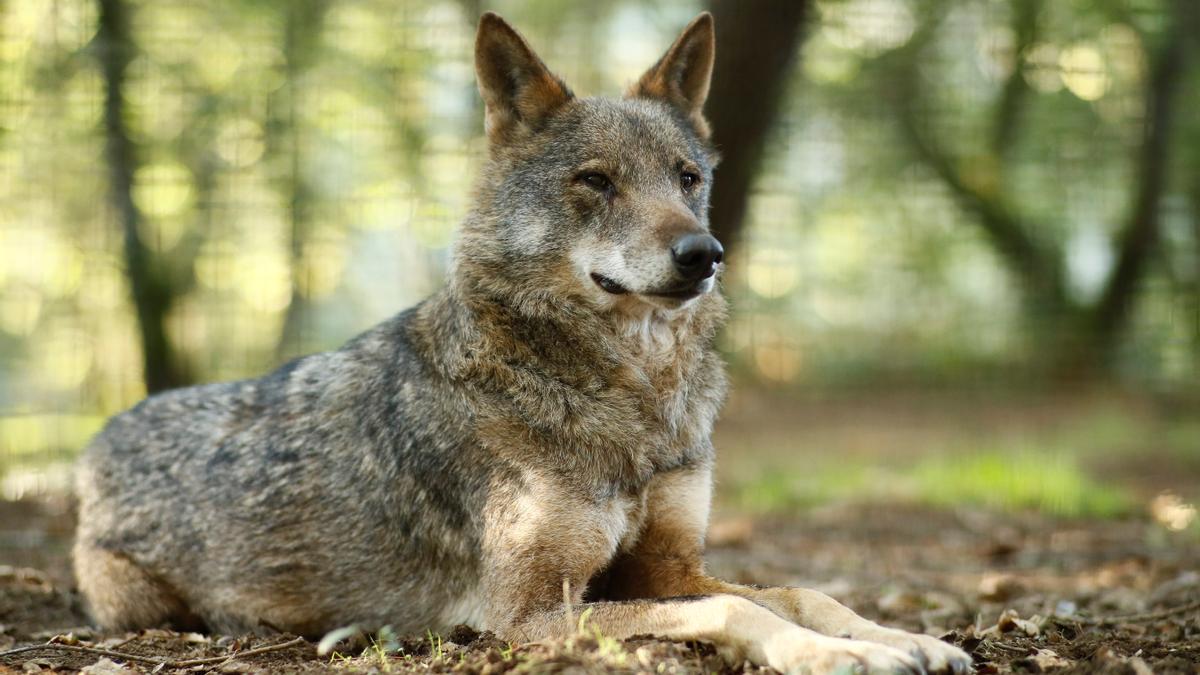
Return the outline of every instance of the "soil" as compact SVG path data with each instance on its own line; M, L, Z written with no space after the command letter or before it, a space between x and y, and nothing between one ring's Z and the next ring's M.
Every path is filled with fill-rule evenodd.
M801 585L824 590L871 618L890 625L940 636L972 652L979 673L1200 673L1200 542L1195 531L1172 532L1146 518L1115 521L1064 521L1031 514L998 514L969 510L941 510L891 503L829 507L786 518L727 515L715 519L710 536L709 568L713 574L744 583ZM339 643L331 654L318 657L316 645L304 642L250 655L251 650L287 643L292 636L225 636L155 630L110 635L91 628L71 585L66 553L69 542L69 504L51 502L0 502L0 551L9 565L0 566L0 651L53 641L64 646L0 655L0 672L86 672L90 673L212 671L224 673L323 672L573 672L721 673L772 672L745 664L726 664L710 645L663 642L646 637L619 641L585 633L567 640L513 646L464 626L444 636L357 636ZM205 663L155 665L206 657ZM118 653L104 657L97 648Z

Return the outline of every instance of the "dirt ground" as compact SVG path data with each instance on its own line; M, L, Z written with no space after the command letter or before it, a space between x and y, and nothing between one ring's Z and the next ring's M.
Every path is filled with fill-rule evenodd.
M1037 515L998 515L976 510L945 510L890 504L829 506L795 517L723 515L713 521L709 563L712 573L744 583L803 585L822 589L872 618L896 626L940 636L972 652L979 673L1039 672L1200 673L1200 543L1194 531L1172 532L1149 519L1063 521ZM57 647L0 654L0 672L297 672L645 672L649 673L766 672L746 664L725 664L709 645L672 643L646 639L617 641L586 633L565 641L512 646L463 626L444 636L350 638L322 657L315 645L283 635L266 637L205 635L154 630L133 634L103 634L90 627L71 586L66 556L71 523L66 502L0 502L0 534L7 543L0 571L0 652L53 641Z

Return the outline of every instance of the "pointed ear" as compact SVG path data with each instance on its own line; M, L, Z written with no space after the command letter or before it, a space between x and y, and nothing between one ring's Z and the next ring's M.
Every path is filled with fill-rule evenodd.
M494 143L509 139L519 128L534 129L549 115L574 96L562 81L551 73L522 37L505 21L495 13L487 12L481 18L478 29L475 50L475 65L479 90L485 104L485 125L489 139Z
M708 138L710 131L702 113L702 109L708 93L714 63L715 45L714 22L711 14L703 12L688 25L663 57L642 76L629 92L628 96L651 98L668 102L686 115L702 138Z

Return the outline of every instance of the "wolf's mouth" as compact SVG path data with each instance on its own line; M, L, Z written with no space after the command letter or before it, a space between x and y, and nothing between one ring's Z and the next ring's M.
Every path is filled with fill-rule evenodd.
M707 278L698 282L674 289L670 289L648 293L654 296L686 301L702 295L706 292Z
M593 272L590 276L593 281L601 288L608 293L616 295L622 295L630 292L614 280L599 274Z
M654 291L644 292L645 295L683 301L687 301L704 294L709 290L708 283L709 277L696 282L677 287ZM628 289L609 277L593 272L589 276L603 290L614 295L622 295L630 293Z

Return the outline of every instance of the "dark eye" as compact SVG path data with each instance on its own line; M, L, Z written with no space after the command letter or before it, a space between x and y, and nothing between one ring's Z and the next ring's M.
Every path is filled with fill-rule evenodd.
M700 180L696 174L689 172L683 172L680 177L680 185L684 191L690 191Z
M596 172L582 174L579 178L590 187L602 192L609 192L613 190L613 185L609 178L603 174Z

